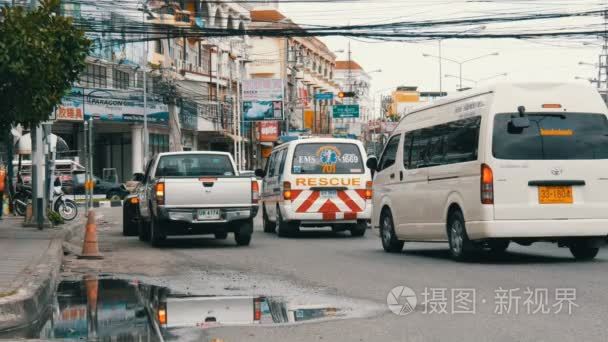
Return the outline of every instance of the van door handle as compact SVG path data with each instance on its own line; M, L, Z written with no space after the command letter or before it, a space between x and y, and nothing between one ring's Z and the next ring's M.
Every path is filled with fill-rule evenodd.
M404 176L403 171L400 171L400 181L403 181Z
M390 179L394 179L395 178L395 174L393 173L394 174L390 174Z

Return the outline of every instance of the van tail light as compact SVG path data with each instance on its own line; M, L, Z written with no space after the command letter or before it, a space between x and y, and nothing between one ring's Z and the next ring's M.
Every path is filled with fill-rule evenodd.
M156 201L158 205L163 205L165 201L165 183L161 182L155 185L155 193Z
M261 305L262 307L262 301L265 299L261 297L257 297L259 298L254 298L254 321L261 321L262 311Z
M157 313L158 324L163 325L163 326L167 324L167 316L166 303L160 303L159 306Z
M286 181L284 182L283 183L283 199L286 200L291 200L292 196L291 187L291 183L287 181Z
M486 164L482 164L481 169L481 204L494 204L494 195L493 176L493 172L491 168Z
M137 197L133 197L130 199L130 203L133 204L138 204L139 202L139 198Z
M260 199L260 191L258 182L255 179L251 181L252 202L254 204L258 204Z
M365 199L367 200L371 200L373 196L373 182L371 181L367 181L366 184L365 195Z

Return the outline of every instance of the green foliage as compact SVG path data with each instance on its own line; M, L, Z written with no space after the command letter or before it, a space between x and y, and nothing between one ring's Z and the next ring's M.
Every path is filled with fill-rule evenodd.
M71 86L85 66L85 59L89 51L91 44L82 31L74 28L71 18L59 16L60 0L41 0L39 7L31 11L19 6L2 8L0 14L0 129L5 129L16 122L28 127L34 126L47 119L54 109L60 102L64 94Z
M54 211L48 210L47 215L50 222L55 226L66 223L65 222L63 218L62 218L60 214Z

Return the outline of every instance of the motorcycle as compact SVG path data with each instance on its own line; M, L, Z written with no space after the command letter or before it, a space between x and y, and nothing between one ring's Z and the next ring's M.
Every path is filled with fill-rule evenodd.
M66 198L62 188L61 184L57 185L57 181L53 189L52 207L55 212L59 213L62 218L66 221L71 221L75 219L78 215L78 208L77 204L72 199Z
M32 198L32 188L28 186L22 184L18 184L17 186L15 195L13 197L13 207L17 215L21 216L25 216L28 203L30 203Z

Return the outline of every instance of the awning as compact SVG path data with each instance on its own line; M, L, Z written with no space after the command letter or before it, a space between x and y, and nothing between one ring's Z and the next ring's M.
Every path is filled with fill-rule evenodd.
M15 144L15 154L31 154L32 152L31 134L27 133L20 137ZM50 134L51 146L54 147L56 152L65 152L70 150L66 142L60 137L54 134Z

